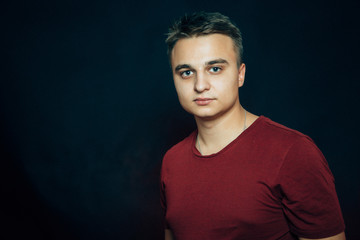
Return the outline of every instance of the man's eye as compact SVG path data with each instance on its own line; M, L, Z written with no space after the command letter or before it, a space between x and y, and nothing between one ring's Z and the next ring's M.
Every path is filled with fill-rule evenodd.
M210 72L217 73L221 71L221 68L219 67L212 67L211 69L210 67Z
M183 77L188 77L192 75L192 71L188 70L181 73L182 78Z

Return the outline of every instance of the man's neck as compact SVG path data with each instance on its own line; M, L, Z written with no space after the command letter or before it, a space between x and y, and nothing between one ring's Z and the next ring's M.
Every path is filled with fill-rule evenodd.
M239 104L222 116L215 119L210 120L206 120L196 117L195 118L197 124L198 130L197 149L204 155L209 155L218 152L225 147L242 133L244 129L244 123L247 128L249 126L245 124L245 109Z

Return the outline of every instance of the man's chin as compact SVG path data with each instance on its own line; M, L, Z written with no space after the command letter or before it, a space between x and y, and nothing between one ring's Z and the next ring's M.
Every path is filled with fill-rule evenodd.
M188 109L185 109L186 111L195 117L195 119L198 119L202 121L210 121L216 119L220 114L213 111L210 110L212 109L201 109L202 110L198 111L199 109L196 109L197 111L192 111ZM205 110L207 111L204 111ZM208 111L209 110L211 111Z
M197 119L203 121L211 121L216 119L217 117L217 115L215 114L193 114L196 120Z

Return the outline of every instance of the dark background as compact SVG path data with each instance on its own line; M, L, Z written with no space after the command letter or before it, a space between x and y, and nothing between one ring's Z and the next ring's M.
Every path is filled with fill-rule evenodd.
M66 1L8 1L1 4L0 147L0 197L0 239L34 238L39 239L160 239L163 235L158 183L161 160L167 149L190 133L195 127L192 117L183 111L178 103L166 54L165 34L171 22L185 13L201 10L218 11L230 17L240 28L243 34L247 71L245 85L240 91L240 101L248 111L261 115L309 135L324 153L334 174L338 193L346 224L348 239L359 239L360 187L359 140L360 128L358 124L359 96L359 4L355 1L181 1L122 2L118 1Z

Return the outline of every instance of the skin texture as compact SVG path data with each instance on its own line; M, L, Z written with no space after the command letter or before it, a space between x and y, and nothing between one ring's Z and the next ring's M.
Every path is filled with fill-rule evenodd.
M241 65L242 72L240 74L236 62L236 56L232 41L229 37L219 34L213 34L211 35L178 40L172 52L172 65L175 87L177 91L179 100L184 109L195 116L195 118L205 120L213 120L220 117L232 108L239 103L238 99L238 87L242 86L244 82L245 68L244 64ZM213 99L213 102L205 106L198 106L194 100L198 97Z
M174 238L172 233L170 229L165 229L165 240L175 240L175 238Z
M245 111L239 102L238 88L243 86L245 78L245 73L246 69L245 64L237 65L237 57L233 42L230 37L220 34L210 34L210 35L181 39L175 45L172 51L171 60L174 83L180 103L184 109L195 117L198 130L198 143L197 148L204 156L218 152L241 134L243 130L244 124L248 127L259 117L248 112L246 113L246 123L244 116ZM344 240L346 236L343 233L329 238L324 238L324 240ZM165 240L171 240L175 239L170 229L165 229ZM304 238L299 238L302 240L308 240Z
M238 136L243 131L244 121L244 110L241 106L239 101L238 88L244 85L246 65L244 64L238 66L236 52L231 38L221 34L213 34L209 35L178 40L173 49L171 58L174 82L180 103L185 110L194 115L197 124L199 135L199 143L201 146L201 154L208 155L219 151ZM246 126L249 126L258 117L248 112Z
M345 234L344 232L343 232L339 234L331 237L319 239L320 240L344 240L346 239ZM303 238L299 238L299 240L313 240L311 239Z

